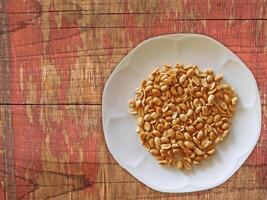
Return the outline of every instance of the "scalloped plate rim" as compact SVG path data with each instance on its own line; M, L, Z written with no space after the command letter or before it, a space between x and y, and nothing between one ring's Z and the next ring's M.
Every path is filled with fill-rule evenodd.
M111 73L108 79L105 84L102 97L102 120L104 136L107 146L112 155L122 168L129 172L133 176L138 179L138 180L152 189L162 192L183 193L199 191L213 188L224 183L226 181L238 170L252 152L256 145L260 135L261 125L261 106L258 87L254 76L250 70L238 56L227 47L221 43L214 39L208 36L200 34L188 33L180 33L177 34L162 35L150 38L143 41L133 48L120 62L114 69ZM227 50L228 55L234 56L235 59L244 67L246 67L251 74L254 82L256 83L257 95L255 104L257 111L259 115L259 121L258 125L257 135L255 135L255 140L253 144L250 149L236 160L232 171L224 178L217 183L212 186L195 187L195 186L189 184L185 186L174 191L167 190L158 188L149 184L144 181L138 176L134 174L134 170L127 169L127 165L121 163L119 159L112 153L112 149L110 149L109 143L106 136L107 132L105 125L105 108L106 90L107 86L112 79L113 75L118 72L118 70L122 69L123 67L127 67L128 62L132 54L140 48L144 44L153 40L158 39L167 38L173 40L173 39L177 41L188 37L199 37L206 38L213 41L218 45Z

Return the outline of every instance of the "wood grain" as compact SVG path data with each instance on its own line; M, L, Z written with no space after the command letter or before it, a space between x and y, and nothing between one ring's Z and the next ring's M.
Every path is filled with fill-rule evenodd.
M101 131L101 117L100 110L92 106L86 107L80 107L74 106L70 107L54 106L50 107L42 106L22 106L1 106L1 112L7 110L11 113L13 137L13 155L7 159L14 164L7 166L13 168L15 179L14 181L15 191L10 191L12 184L11 182L8 188L10 190L4 190L9 194L14 194L16 198L13 199L46 199L54 197L58 199L69 197L81 190L83 191L83 199L89 197L93 197L93 193L97 192L95 189L95 184L99 169L99 156L101 156L101 149L105 148L104 140ZM10 120L8 116L1 115L4 121ZM9 127L2 127L3 132L8 132ZM11 172L3 169L4 174L8 176ZM104 156L109 156L106 150ZM6 199L12 199L10 196Z
M267 195L267 151L266 147L267 141L262 139L266 136L266 130L262 136L257 147L242 168L228 181L222 185L214 189L197 193L176 195L156 192L148 188L139 182L119 166L117 162L113 159L106 146L102 130L101 115L101 105L91 105L69 106L56 105L52 106L36 105L17 105L12 107L6 106L1 106L1 111L5 107L11 109L12 117L12 124L14 135L14 157L9 158L14 162L16 189L16 199L46 199L54 196L59 199L153 199L169 197L173 199L177 197L188 199L203 198L208 197L212 199L225 199L231 196L231 198L258 199Z
M210 0L138 0L134 1L122 0L107 1L103 0L47 0L43 1L27 0L22 1L11 0L0 2L0 161L0 199L10 200L17 199L89 199L189 199L245 199L267 200L267 31L267 0L234 0L230 1ZM103 134L101 120L101 98L104 85L110 74L123 57L143 40L156 36L170 33L201 33L219 40L237 54L248 66L256 78L260 91L262 107L262 131L258 144L244 165L225 184L210 190L186 194L168 194L156 192L145 186L130 175L117 164L107 149Z
M256 1L252 4L249 0L247 4L236 1L224 3L215 2L210 4L210 15L205 6L197 8L192 2L176 3L156 1L142 1L138 4L129 2L104 4L100 2L89 4L78 2L72 5L68 0L65 9L65 4L60 4L55 1L48 1L42 4L38 4L28 0L23 4L17 4L9 0L8 8L10 45L9 51L10 57L11 78L9 82L11 89L11 96L9 102L2 100L3 103L18 104L100 104L104 84L110 73L122 58L136 45L146 39L158 35L182 32L200 33L208 35L222 42L240 56L253 72L260 87L262 98L266 98L266 72L265 67L267 60L266 46L267 42L267 27L265 18L266 12L265 1ZM247 11L244 16L248 15L250 19L241 20L242 9L232 12L232 16L226 19L220 8L225 7L234 9L246 6ZM178 14L184 10L192 11L190 15ZM202 18L196 17L197 10L203 11ZM111 14L106 10L107 14L97 14L104 9L110 9ZM207 5L209 1L201 1L196 5ZM86 12L93 12L96 14L88 16ZM31 12L22 12L29 8ZM191 17L187 20L181 17ZM16 14L19 9L21 14ZM95 11L87 11L93 9Z
M1 175L0 178L1 183L0 194L0 199L15 199L16 189L14 170L12 157L14 153L13 131L11 125L11 115L9 107L1 107L0 110L0 153L1 151L0 160L1 163L0 168ZM7 27L5 25L7 21L7 16L5 12L6 8L6 4L0 2L0 17L1 21L0 30L0 74L5 76L1 76L0 81L0 100L4 102L9 102L10 96L10 90L9 86L10 80L10 68L8 58L9 58L8 54L9 40L7 31Z

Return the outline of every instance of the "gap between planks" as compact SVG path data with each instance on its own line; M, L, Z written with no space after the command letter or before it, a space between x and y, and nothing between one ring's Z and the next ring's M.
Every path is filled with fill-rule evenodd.
M0 106L13 106L11 105L18 106L61 106L59 105L68 106L76 106L74 105L81 106L100 106L103 104L101 103L57 103L59 104L55 103L46 103L42 104L28 103L0 103ZM267 103L261 103L262 108L263 107L267 106Z

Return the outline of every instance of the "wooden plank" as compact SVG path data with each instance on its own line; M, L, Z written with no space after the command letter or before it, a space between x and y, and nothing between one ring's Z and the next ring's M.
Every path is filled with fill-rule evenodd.
M134 16L129 18L121 17L124 22L125 26L121 27L111 27L116 25L116 21L106 21L102 28L67 28L47 29L43 28L43 21L49 21L49 24L53 25L57 24L55 18L56 13L47 13L42 15L42 20L37 20L34 25L26 26L10 33L10 58L11 76L10 80L11 90L11 97L9 102L2 101L2 103L19 104L95 104L101 103L101 96L104 84L111 72L119 61L137 44L146 39L158 35L185 32L202 33L210 36L222 42L236 53L248 66L254 74L260 88L262 101L266 101L266 95L267 87L266 78L267 72L265 67L267 60L267 21L259 20L234 20L230 21L224 20L200 20L180 21L175 20L161 22L159 18L152 17L150 18L143 17L146 28L138 27L141 22L137 22ZM72 21L68 21L63 17L60 24L72 24L81 25L82 19L77 18ZM10 21L16 21L16 18L10 18ZM154 23L157 26L149 26ZM131 23L134 27L129 26Z
M7 121L12 120L12 128L9 128L14 134L12 150L13 155L8 158L13 163L13 167L15 172L15 182L7 185L7 194L12 194L16 195L14 199L46 199L54 197L61 200L60 196L65 194L70 198L78 191L83 190L83 197L89 199L97 199L92 197L97 194L95 183L98 172L99 166L96 159L97 153L102 148L97 146L98 135L101 128L100 119L100 109L73 106L66 108L59 106L52 107L34 106L15 106L4 106L0 108L8 109L12 115L10 120L8 116L2 115L0 119ZM3 170L4 174L8 174L8 170ZM4 132L9 132L9 129L3 129ZM5 163L1 161L1 169ZM103 140L101 146L105 146ZM15 191L10 190L15 187ZM96 116L95 118L90 116Z
M19 16L30 13L38 13L42 10L42 13L51 12L61 12L65 15L76 15L91 16L95 15L99 16L104 15L112 16L114 15L133 14L137 16L140 15L164 15L167 13L181 19L255 19L266 19L266 0L235 0L231 1L209 0L166 0L162 1L156 0L142 0L130 1L116 0L110 1L100 0L84 1L80 0L60 1L53 1L35 2L27 0L22 3L26 6L22 10L20 4L11 5L15 9L7 13Z
M9 100L9 85L10 81L9 76L9 71L8 52L8 40L7 25L6 27L7 21L7 16L4 12L6 8L4 7L6 6L5 3L0 3L0 17L1 21L0 28L0 102L8 102Z
M0 143L0 148L1 156L0 160L1 164L0 170L1 176L0 178L1 182L0 197L2 197L2 199L6 199L15 200L16 198L16 185L15 176L14 159L13 161L14 155L14 142L13 131L11 127L11 116L10 109L9 105L4 107L0 107Z
M13 158L15 172L16 196L17 199L46 199L54 196L57 199L131 199L158 199L167 197L170 199L193 199L197 198L201 199L218 197L218 199L234 198L255 199L264 199L267 194L267 135L266 124L267 120L266 111L263 120L263 128L261 138L256 148L248 160L234 176L228 181L222 185L214 189L202 192L183 194L167 194L156 192L143 185L118 165L109 152L106 146L102 130L101 115L101 105L95 105L65 106L59 105L50 106L38 105L12 105L10 106L1 106L1 111L5 107L10 110L12 122L12 130L14 135ZM0 118L3 120L10 120L7 118Z
M13 133L11 129L11 115L9 107L0 107L0 160L1 164L0 171L0 183L1 181L0 190L0 199L6 199L15 200L16 187L15 182L15 177L14 173L15 173L13 165L13 161L11 158L13 155L14 144L13 141ZM9 89L10 80L9 73L10 68L8 60L8 50L9 40L7 30L7 16L5 12L6 8L6 2L0 2L0 17L1 21L0 28L0 75L1 73L0 80L0 102L9 102L10 95L9 94L10 90Z

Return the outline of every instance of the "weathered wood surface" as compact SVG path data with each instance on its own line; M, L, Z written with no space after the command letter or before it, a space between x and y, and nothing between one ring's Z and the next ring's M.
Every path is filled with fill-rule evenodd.
M0 141L0 164L1 176L0 199L144 199L267 199L267 40L267 0L235 0L231 1L207 0L162 0L110 1L54 0L38 1L30 0L20 1L10 0L0 2ZM142 41L153 36L181 32L200 33L208 35L222 42L237 54L251 69L257 81L260 91L263 112L261 137L254 151L247 161L233 177L221 186L210 190L187 194L166 194L153 191L139 182L119 166L108 151L104 141L101 120L101 95L104 84L111 72L121 59L135 46Z

